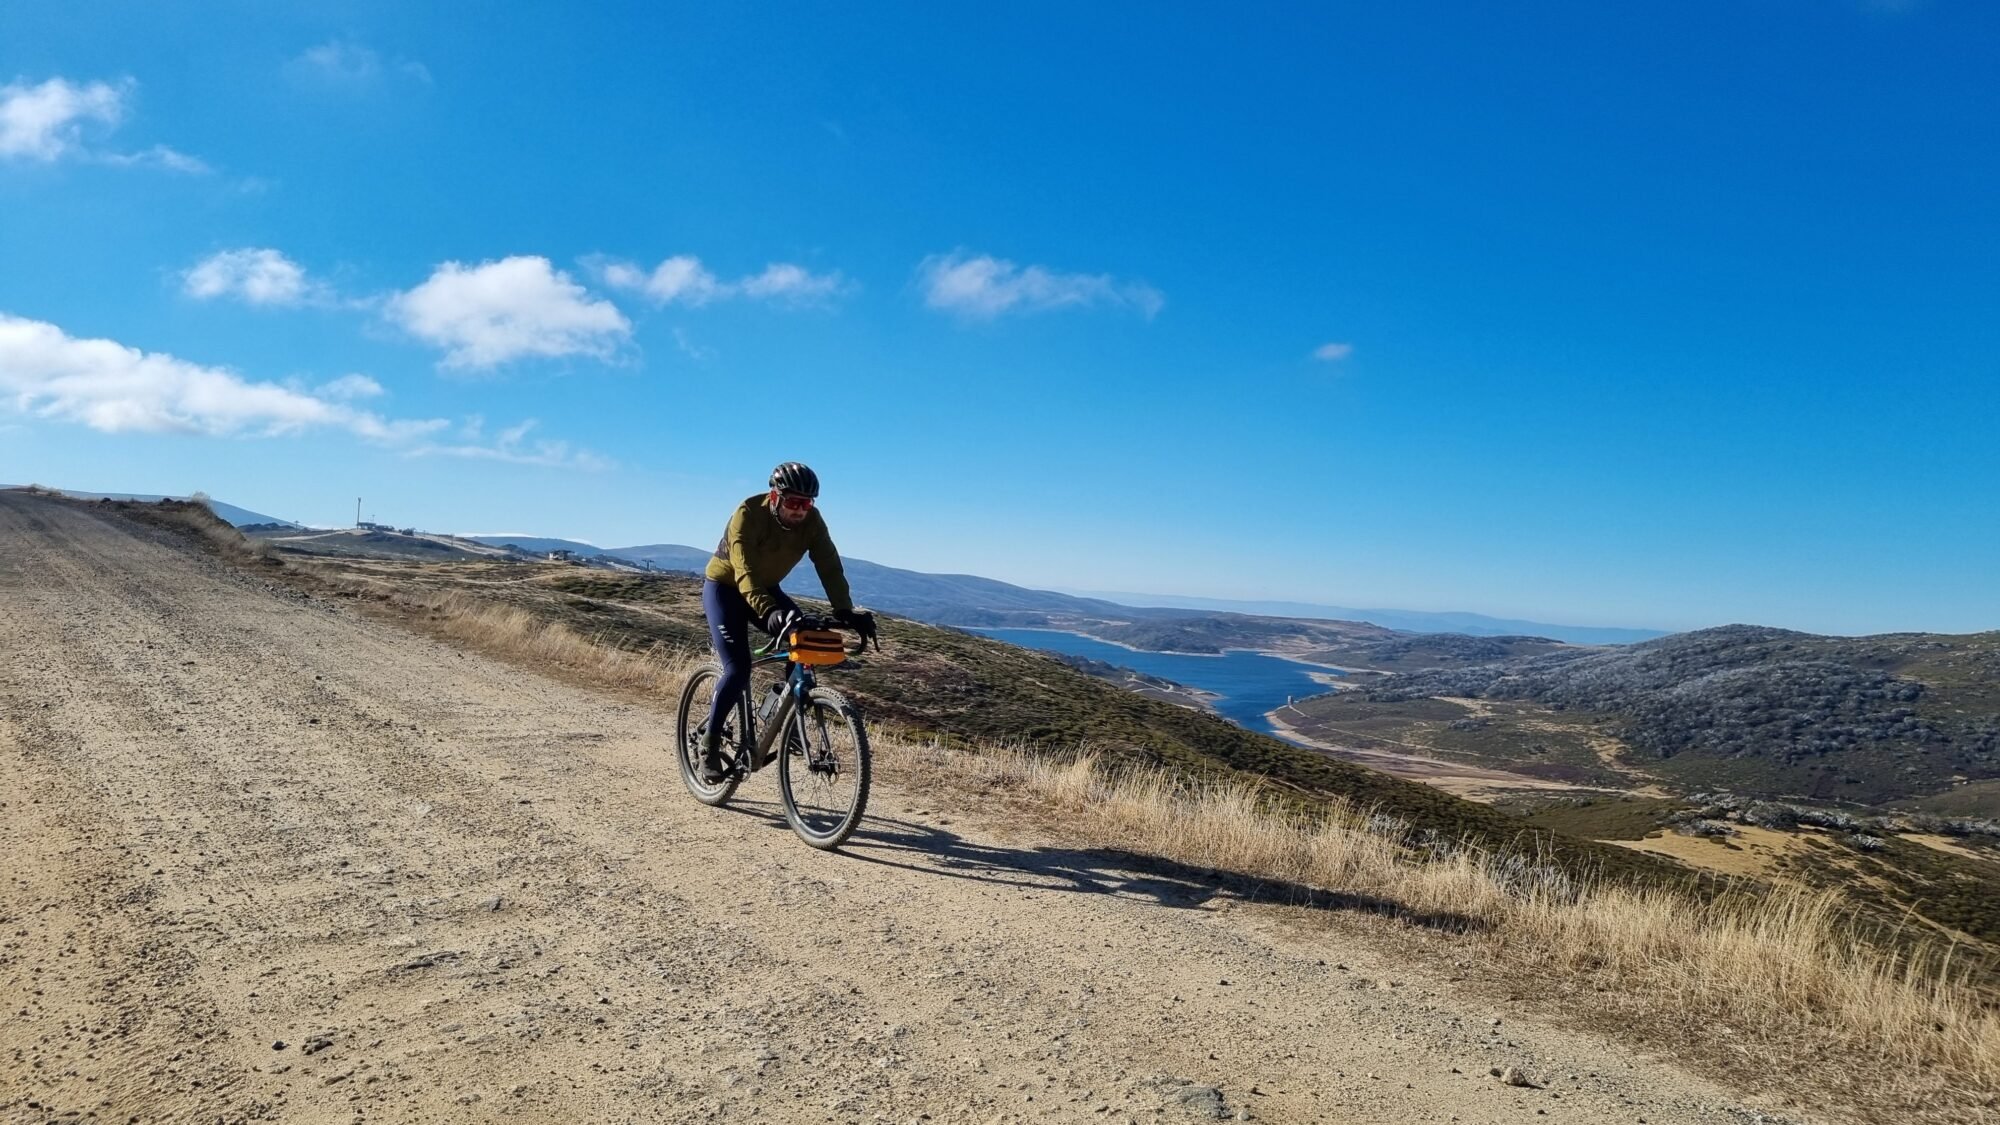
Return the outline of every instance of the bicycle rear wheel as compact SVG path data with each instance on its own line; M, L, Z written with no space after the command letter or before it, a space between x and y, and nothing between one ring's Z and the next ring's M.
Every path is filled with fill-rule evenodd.
M835 691L814 687L806 705L790 718L779 759L779 785L783 809L793 830L807 844L826 851L838 847L852 835L864 815L871 777L871 757L864 724L858 710Z
M702 780L700 744L716 686L721 676L720 665L704 662L689 675L678 705L675 738L676 756L683 781L691 795L703 804L717 807L730 799L740 782L740 771L732 768L721 782L711 784ZM725 717L721 749L725 764L733 766L733 755L739 754L737 724L740 707L732 707Z

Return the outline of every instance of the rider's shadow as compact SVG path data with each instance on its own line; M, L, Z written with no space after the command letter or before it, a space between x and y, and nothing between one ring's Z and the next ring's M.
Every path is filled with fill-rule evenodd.
M1451 912L1416 910L1392 899L1355 892L1328 891L1292 882L1203 867L1115 848L1011 847L977 844L940 826L869 815L839 854L860 861L932 875L1031 890L1102 894L1138 899L1173 908L1203 908L1218 902L1280 904L1333 912L1350 911L1390 916L1416 926L1463 933L1485 927L1477 918ZM775 804L748 802L727 806L730 810L764 818L780 829L788 827Z

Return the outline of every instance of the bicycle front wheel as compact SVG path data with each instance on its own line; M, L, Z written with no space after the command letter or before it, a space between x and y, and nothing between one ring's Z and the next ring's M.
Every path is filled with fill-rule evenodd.
M779 785L783 810L793 830L807 844L826 851L838 847L852 835L864 815L871 777L871 756L864 723L857 709L834 690L814 687L805 706L790 718L779 760Z
M692 796L703 804L717 806L726 802L734 793L740 781L740 772L733 769L722 781L712 784L702 780L700 746L703 729L707 723L712 699L721 674L719 664L705 663L697 667L686 682L678 705L675 738L676 755L683 781ZM736 743L738 733L731 728L739 707L732 707L724 719L721 747L727 764Z

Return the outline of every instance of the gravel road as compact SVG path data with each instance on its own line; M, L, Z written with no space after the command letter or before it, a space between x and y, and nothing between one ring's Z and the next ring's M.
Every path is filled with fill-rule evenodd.
M1285 924L1276 908L1244 907L1196 873L1023 838L882 776L869 823L842 854L814 853L789 835L764 776L728 811L687 799L664 751L667 710L585 690L452 648L202 555L173 537L86 509L0 492L0 1117L3 1121L1169 1121L1670 1123L1757 1121L1737 1095L1613 1042L1517 1017L1395 958L1393 925L1371 941ZM1540 1088L1504 1086L1488 1068L1520 1066Z

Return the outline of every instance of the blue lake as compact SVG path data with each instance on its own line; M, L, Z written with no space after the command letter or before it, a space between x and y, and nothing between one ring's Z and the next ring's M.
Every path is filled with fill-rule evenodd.
M1217 712L1239 725L1263 733L1277 733L1264 715L1286 703L1289 696L1301 698L1331 690L1308 673L1331 670L1263 654L1233 649L1217 657L1137 651L1073 633L1048 630L993 628L968 630L1026 648L1064 653L1103 661L1213 692L1222 697L1212 702Z

